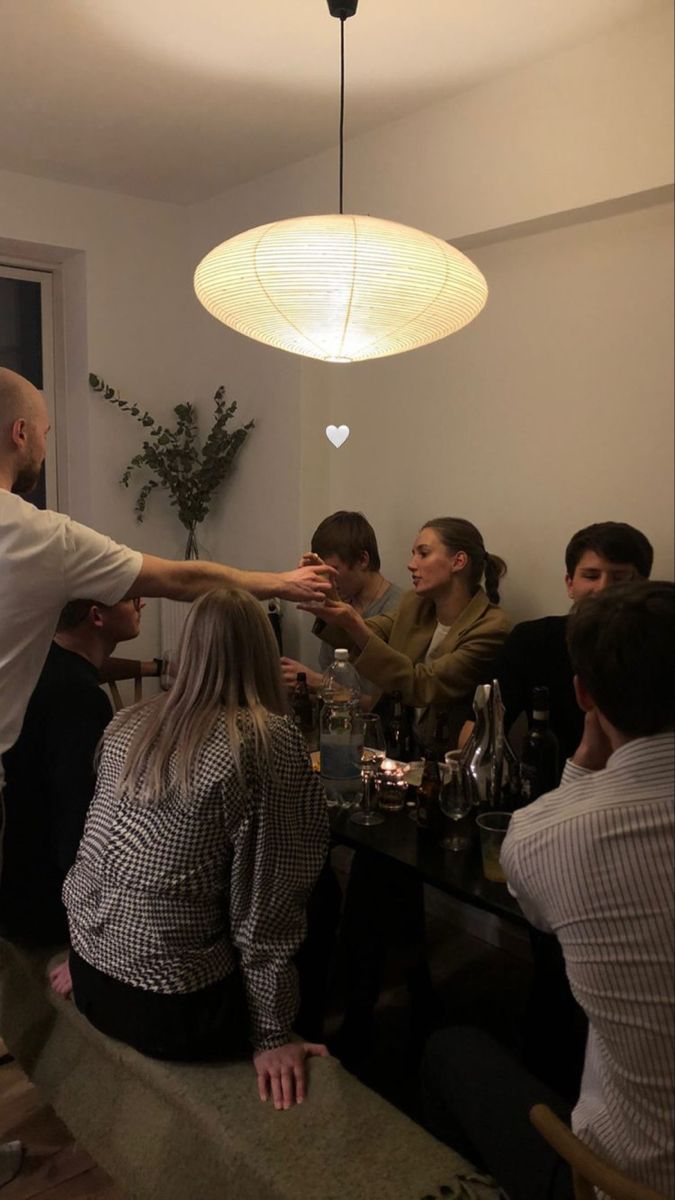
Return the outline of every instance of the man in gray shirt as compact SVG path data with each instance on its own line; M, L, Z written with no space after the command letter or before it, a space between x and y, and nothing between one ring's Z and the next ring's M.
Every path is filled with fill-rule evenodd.
M302 558L305 565L317 565L319 559L336 570L336 587L341 599L349 603L366 619L396 610L403 590L385 578L380 571L380 557L374 530L362 513L340 510L324 519L314 532L311 542L311 554ZM323 675L333 660L334 651L330 645L322 642L319 651L320 672L315 671L291 658L282 658L282 667L286 684L293 687L298 673L305 672L310 692L318 692ZM380 690L368 680L361 678L361 694L369 698Z

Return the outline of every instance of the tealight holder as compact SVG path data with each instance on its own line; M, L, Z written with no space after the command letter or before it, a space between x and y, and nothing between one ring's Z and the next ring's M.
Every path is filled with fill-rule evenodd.
M405 771L396 761L386 758L381 761L380 766L376 779L376 787L378 806L383 812L394 813L401 811L404 807L408 782Z

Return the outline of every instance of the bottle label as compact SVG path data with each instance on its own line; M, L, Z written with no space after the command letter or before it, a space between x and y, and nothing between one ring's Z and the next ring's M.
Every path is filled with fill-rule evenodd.
M320 753L321 765L321 775L327 779L337 780L358 779L360 775L360 762L362 747L362 742L359 738L351 737L324 735L321 739Z
M520 770L521 794L524 802L527 803L536 798L538 794L538 781L536 768L521 761Z

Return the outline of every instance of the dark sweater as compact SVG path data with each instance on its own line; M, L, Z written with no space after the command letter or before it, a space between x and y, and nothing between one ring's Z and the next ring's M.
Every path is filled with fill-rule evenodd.
M506 712L505 721L507 731L524 710L532 720L532 691L535 686L547 686L550 697L550 725L559 740L561 773L566 759L575 752L583 733L584 715L577 705L573 685L573 672L566 645L566 632L567 618L563 616L551 616L523 623L514 627L501 650L496 668Z
M76 856L95 783L93 761L97 745L113 713L110 703L99 685L97 669L84 658L53 643L28 707L18 741L3 757L6 779L4 798L6 817L3 870L0 885L0 928L5 936L41 946L68 940L67 922L60 895L64 879Z

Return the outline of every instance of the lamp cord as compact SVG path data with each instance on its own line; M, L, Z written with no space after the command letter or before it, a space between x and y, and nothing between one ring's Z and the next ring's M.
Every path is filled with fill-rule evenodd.
M340 107L339 130L339 213L343 215L343 186L344 164L344 109L345 75L344 32L345 19L342 15L340 19L341 42L340 59Z

